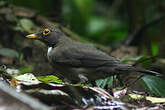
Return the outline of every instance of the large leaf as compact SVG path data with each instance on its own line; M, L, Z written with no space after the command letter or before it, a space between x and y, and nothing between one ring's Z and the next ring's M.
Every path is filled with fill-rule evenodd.
M158 78L160 77L145 75L147 76L142 77L141 81L142 79L142 83L144 86L148 91L151 95L153 95L165 97L165 79Z
M19 57L19 53L16 51L12 49L6 48L1 48L0 51L0 55L8 57L17 58Z

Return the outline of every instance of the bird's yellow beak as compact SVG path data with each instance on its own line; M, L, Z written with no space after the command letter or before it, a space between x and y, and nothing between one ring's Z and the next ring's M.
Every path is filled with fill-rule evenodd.
M35 34L29 34L31 35L27 35L26 38L33 39L35 39L39 37L40 36L38 36Z

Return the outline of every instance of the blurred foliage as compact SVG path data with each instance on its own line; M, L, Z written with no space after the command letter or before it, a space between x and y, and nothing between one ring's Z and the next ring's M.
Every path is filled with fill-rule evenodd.
M48 7L45 7L46 3L46 1L44 0L40 1L42 0L28 0L28 3L27 1L19 0L7 0L10 2L8 3L14 4L20 6L27 7L33 9L39 13L43 15L45 15Z
M114 1L116 0L107 0L109 1L103 0L105 1L97 0L63 0L62 5L62 13L61 15L62 21L60 21L70 27L71 30L91 40L94 40L100 43L111 45L115 44L115 43L123 40L128 34L130 29L129 30L128 17L128 12L126 12L127 5L126 7L125 3L127 2L121 2L120 0ZM45 0L39 1L41 0L30 0L27 2L23 2L23 0L8 0L10 4L11 3L17 5L27 7L31 7L29 8L33 9L39 13L46 16L49 16L49 12L50 13L57 11L55 7L60 7L59 3L53 0L49 0L49 1ZM144 4L150 4L149 8L146 9L146 14L145 16L147 21L149 19L159 11L159 7L160 3L156 2L154 4L148 1L145 1ZM160 29L161 25L157 25L158 28L153 28L149 30L149 33L153 34L154 33L160 34ZM153 49L154 53L156 50L154 47ZM163 1L160 2L164 3ZM156 54L155 52L154 55Z
M0 48L0 55L3 56L15 58L18 58L19 57L19 53L15 50L8 48Z
M148 91L151 95L162 96L160 97L165 97L165 87L164 83L165 85L165 80L154 76L145 75L147 76L142 77L141 81L142 79L142 83L145 87L145 89L146 87Z
M42 3L40 3L44 1L36 0L30 0L27 2L22 2L22 0L7 0L10 2L8 3L14 4L19 6L28 7L33 8L31 9L41 10L42 13L43 11Z
M27 19L21 19L20 22L21 27L22 26L24 30L30 33L34 32L33 28L34 26L34 24L31 20Z
M165 84L164 86L165 82L165 78L164 80L162 76L162 79L161 77L146 75L145 75L141 78L141 82L143 85L147 90L150 94L150 95L154 95L164 97L165 95ZM130 61L132 62L136 62L134 63L138 62L142 62L140 63L143 64L144 67L149 68L152 61L152 58L149 58L145 56L138 56L140 57L130 58L122 59L121 61L125 63Z
M85 35L86 31L87 32L86 28L89 21L92 15L94 1L96 0L73 0L67 1L69 0L64 0L63 12L63 16L65 17L63 17L67 22L68 20L69 25L73 31L74 31L82 35Z
M161 45L155 42L153 43L152 44L152 55L154 56L158 56L159 52L158 54L159 51L159 47Z
M108 77L104 79L100 79L95 81L97 86L103 88L105 88L107 86L109 89L111 87L113 82L114 76L110 77Z
M19 70L19 74L29 73L33 71L34 69L34 67L32 66L24 66L26 67L21 67Z
M63 13L63 17L64 19L73 31L88 38L89 39L94 40L101 43L105 44L114 43L118 41L123 39L128 33L128 26L125 24L124 24L121 22L116 18L111 19L105 16L100 15L97 13L92 13L95 11L94 6L96 2L96 0L73 0L67 1L69 0L64 0Z
M129 62L140 63L143 67L148 68L150 67L150 63L151 64L153 59L151 58L153 57L141 56L137 56L139 57L128 58L124 58L120 60L121 62L125 63Z

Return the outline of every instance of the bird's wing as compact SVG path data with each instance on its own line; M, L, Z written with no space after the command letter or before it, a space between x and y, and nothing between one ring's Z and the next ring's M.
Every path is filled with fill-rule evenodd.
M116 72L121 71L135 71L144 73L152 75L160 75L159 73L152 71L147 70L140 68L134 67L130 65L121 63L120 61L113 57L112 57L105 53L94 48L80 46L79 48L77 47L70 47L63 49L58 50L55 54L54 53L52 59L54 63L57 63L62 65L66 65L72 67L84 67L88 68L89 67L93 68L103 66L111 67L111 69L109 68L111 72L114 71Z
M72 47L64 49L62 49L56 52L57 53L53 55L53 62L64 65L75 67L96 67L106 65L106 64L110 66L111 65L113 65L113 63L119 63L119 61L115 59L115 58L108 55L107 54L96 49L95 48L85 47L80 46L79 48Z

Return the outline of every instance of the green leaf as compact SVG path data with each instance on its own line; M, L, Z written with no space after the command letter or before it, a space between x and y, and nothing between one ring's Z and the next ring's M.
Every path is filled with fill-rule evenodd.
M18 58L19 57L19 53L16 51L12 49L6 48L1 48L0 51L0 55L13 58Z
M100 79L95 81L97 86L103 88L105 88L106 84L109 88L112 84L113 80L113 75L112 77L108 77L105 79Z
M147 75L143 77L142 77L141 81L143 85L148 91L150 94L151 95L153 95L165 97L165 80L155 76L151 76Z
M50 76L38 76L37 79L43 82L48 83L53 82L57 83L61 83L63 81L61 80L57 77L52 75L48 75Z
M31 20L27 19L23 18L25 19L21 19L20 22L21 26L25 29L24 30L30 33L34 32L33 31L34 26L35 26L33 22Z

